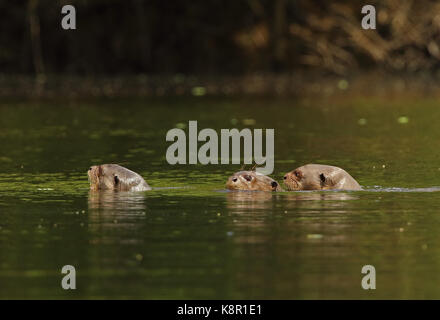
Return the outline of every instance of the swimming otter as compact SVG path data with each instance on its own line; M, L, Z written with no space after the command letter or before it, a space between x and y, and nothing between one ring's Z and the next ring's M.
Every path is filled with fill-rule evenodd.
M264 191L283 191L277 182L271 178L255 171L240 171L235 173L230 177L229 177L227 182L226 187L231 190L241 190Z
M131 191L142 191L151 190L151 188L140 175L128 169L116 164L102 164L104 165L93 166L88 169L88 176L91 190L108 190Z
M288 190L292 191L297 190L328 190L332 189L355 190L361 190L361 187L355 179L344 170L334 166L315 164L307 164L287 173L284 177L284 182Z

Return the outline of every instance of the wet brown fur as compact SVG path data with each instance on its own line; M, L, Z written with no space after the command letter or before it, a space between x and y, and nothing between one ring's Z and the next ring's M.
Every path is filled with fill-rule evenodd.
M287 173L284 177L284 183L289 191L304 190L361 190L361 187L355 179L343 169L333 166L314 164L307 164Z
M260 174L255 171L240 171L235 173L230 177L229 177L227 182L226 187L231 190L239 190L262 191L283 191L278 182L267 176Z
M143 191L151 189L142 177L138 174L124 167L114 164L105 164L89 167L88 176L91 190L107 190L130 191Z

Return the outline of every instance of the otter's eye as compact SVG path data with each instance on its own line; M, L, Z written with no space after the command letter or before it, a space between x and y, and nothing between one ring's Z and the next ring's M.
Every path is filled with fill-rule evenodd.
M233 178L232 180L233 182L237 182L237 178Z
M91 171L93 169L91 167L87 170Z
M251 181L252 180L252 176L248 175L244 175L244 177L243 175L244 179L248 180L246 181Z
M297 178L301 178L299 177L301 176L299 171L295 171L294 173Z

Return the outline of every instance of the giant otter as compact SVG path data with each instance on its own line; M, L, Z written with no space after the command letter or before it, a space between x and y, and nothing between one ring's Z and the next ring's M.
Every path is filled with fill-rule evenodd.
M226 184L226 187L231 190L240 190L263 191L282 191L282 189L276 181L269 177L255 171L240 171L233 174L228 180Z
M355 190L361 190L361 187L355 179L344 170L334 166L315 164L307 164L287 173L284 177L284 182L288 190L292 191L301 190L328 190L332 189Z
M142 191L151 190L150 186L145 181L140 175L128 169L116 164L104 164L90 167L88 171L88 176L90 184L90 189L95 190L108 190L131 191Z

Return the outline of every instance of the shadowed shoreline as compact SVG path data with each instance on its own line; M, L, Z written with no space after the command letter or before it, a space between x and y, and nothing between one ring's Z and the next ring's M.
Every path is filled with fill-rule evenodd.
M288 74L253 74L242 76L188 76L180 74L172 75L151 75L115 76L111 77L97 76L48 75L50 76L0 75L0 98L81 98L106 97L110 98L125 97L169 97L192 96L196 97L209 96L264 96L297 97L372 97L438 97L440 90L440 83L437 76L424 74L416 75L390 75L377 72L345 77L302 73Z

